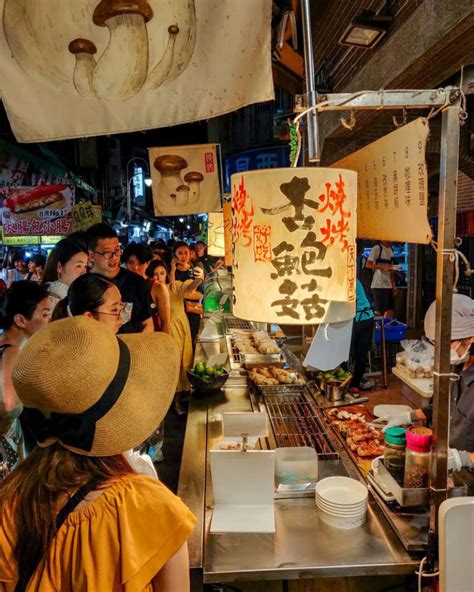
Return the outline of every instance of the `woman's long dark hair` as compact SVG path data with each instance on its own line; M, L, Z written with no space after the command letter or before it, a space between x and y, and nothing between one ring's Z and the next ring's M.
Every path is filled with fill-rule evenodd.
M26 280L20 280L12 283L3 296L0 302L0 328L6 330L13 326L15 317L18 313L27 319L31 319L34 312L39 303L49 295L46 287L35 282L31 282Z
M88 312L94 312L105 302L105 292L114 284L102 275L93 273L78 276L69 287L67 297L56 304L52 317L52 321L69 317L69 312L73 316L78 316Z
M57 243L51 252L46 263L42 283L48 283L58 280L58 274L57 267L59 262L63 267L75 254L82 253L88 254L84 245L74 240L66 238Z
M57 443L45 448L36 447L22 463L0 483L0 515L2 514L4 503L8 505L14 516L16 543L14 553L19 574L25 573L31 565L37 565L48 553L52 540L56 533L56 518L59 511L69 496L94 477L103 483L133 473L133 469L122 455L106 457L88 457L72 453Z
M170 282L169 281L169 271L165 263L161 260L152 260L147 269L145 273L149 278L153 279L154 272L157 267L162 267L165 269L167 278L166 283Z

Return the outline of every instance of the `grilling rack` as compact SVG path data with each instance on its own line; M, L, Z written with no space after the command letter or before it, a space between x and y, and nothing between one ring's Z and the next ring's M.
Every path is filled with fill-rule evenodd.
M278 447L309 446L316 450L319 460L338 460L339 456L329 438L319 418L312 405L304 387L297 391L282 385L277 391L277 386L271 394L263 392L262 396Z
M228 334L226 336L226 342L230 361L231 369L241 368L243 364L243 360L242 359L239 351L236 347L234 339L232 335Z

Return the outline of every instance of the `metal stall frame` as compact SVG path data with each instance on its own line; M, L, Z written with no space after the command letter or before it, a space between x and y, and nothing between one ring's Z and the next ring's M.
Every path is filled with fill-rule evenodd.
M314 58L312 52L309 0L302 0L302 12L305 49L305 67L308 95L303 113L308 115L308 134L318 134L317 112L328 111L384 110L405 109L433 109L442 112L438 219L439 223L437 256L436 303L436 331L433 406L433 460L431 464L430 487L430 527L429 564L432 568L437 552L438 513L440 504L447 498L447 462L450 409L450 381L454 379L450 369L451 322L455 259L456 228L457 178L458 172L460 128L463 119L462 90L458 87L449 87L442 89L360 91L353 93L338 93L313 96L314 87L308 83L308 78L314 70ZM319 141L309 138L308 144L312 147L311 160L318 161Z

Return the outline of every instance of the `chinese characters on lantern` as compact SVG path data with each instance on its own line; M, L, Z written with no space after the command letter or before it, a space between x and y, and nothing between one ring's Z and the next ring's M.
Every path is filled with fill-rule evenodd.
M253 312L253 320L298 323L318 323L324 321L330 300L355 302L355 196L356 176L353 172L331 170L322 178L322 172L329 169L305 169L305 175L297 174L301 169L279 169L272 173L285 182L255 183L258 175L271 174L272 170L234 175L233 214L234 262L235 266L234 313L239 317L239 311L253 305L251 294L255 289L254 308L258 308L259 300L266 311L260 314ZM241 313L242 318L252 318L252 311ZM350 186L350 193L347 192L347 182Z

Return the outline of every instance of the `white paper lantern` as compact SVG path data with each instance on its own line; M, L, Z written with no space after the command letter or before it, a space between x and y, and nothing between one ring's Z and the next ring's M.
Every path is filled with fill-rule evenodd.
M232 266L232 201L225 201L223 205L224 227L225 254L225 266Z
M350 170L319 168L283 168L252 171L232 175L233 259L234 274L233 295L234 300L233 313L240 318L269 323L292 324L313 324L342 321L352 318L355 313L356 271L356 210L357 174Z
M208 216L208 254L212 256L224 257L225 253L224 224L224 216L222 212L216 212L218 213L211 212Z

